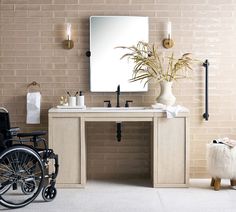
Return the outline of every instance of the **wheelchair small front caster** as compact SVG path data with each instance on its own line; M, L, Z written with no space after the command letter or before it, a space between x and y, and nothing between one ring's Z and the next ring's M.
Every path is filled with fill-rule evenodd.
M56 198L57 191L55 187L50 185L49 185L45 187L44 188L42 191L42 196L44 200L44 201L49 202L53 200L54 200L55 196Z

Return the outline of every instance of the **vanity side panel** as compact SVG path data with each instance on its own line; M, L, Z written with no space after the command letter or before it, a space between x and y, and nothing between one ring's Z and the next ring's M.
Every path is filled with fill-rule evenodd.
M151 173L152 175L153 187L157 187L158 185L158 168L157 170L158 162L158 157L157 159L158 151L158 145L157 147L158 141L158 118L156 117L153 118L152 127L152 146L151 144L152 152L151 150L152 154L151 156L152 166Z
M186 154L187 156L186 147L186 117L179 117L171 119L161 118L158 119L158 129L157 152L157 168L156 166L157 172L157 186L169 187L170 186L186 186L188 182L186 178Z
M80 132L80 120L78 117L72 118L74 117L50 117L49 120L49 145L59 157L59 173L57 179L57 185L60 187L76 187L76 186L80 187L81 181L81 155Z

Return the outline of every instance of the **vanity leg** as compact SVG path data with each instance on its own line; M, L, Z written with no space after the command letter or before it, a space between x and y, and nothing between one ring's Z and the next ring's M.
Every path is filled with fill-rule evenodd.
M81 171L80 175L81 173L80 179L81 177L81 184L84 188L85 187L87 178L86 169L86 151L85 134L85 121L83 117L80 117L80 140L81 148L80 152L81 158L79 159L81 159L80 163Z
M214 190L218 191L219 189L220 191L221 182L221 178L215 178L214 186Z
M215 182L215 179L212 177L210 186L213 187Z

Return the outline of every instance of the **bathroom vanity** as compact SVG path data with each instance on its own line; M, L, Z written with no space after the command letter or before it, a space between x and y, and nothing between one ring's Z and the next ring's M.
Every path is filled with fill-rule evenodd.
M152 133L151 150L152 154L151 159L151 172L153 187L184 187L188 186L189 181L188 160L188 142L189 138L188 131L188 112L179 113L177 117L169 119L166 118L166 113L160 110L149 108L136 107L130 108L95 108L79 109L63 109L53 108L49 110L49 145L59 156L60 169L57 184L60 187L86 187L86 146L85 123L90 122L151 122Z

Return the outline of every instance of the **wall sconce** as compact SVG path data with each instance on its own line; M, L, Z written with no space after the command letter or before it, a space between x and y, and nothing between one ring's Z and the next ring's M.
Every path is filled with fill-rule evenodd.
M71 39L71 24L69 23L66 24L67 28L66 31L67 36L67 40L65 40L63 41L63 45L65 49L72 49L74 47L74 43Z
M174 42L172 38L171 37L171 22L167 22L167 38L163 39L163 47L169 49L167 48L172 48L174 46Z

